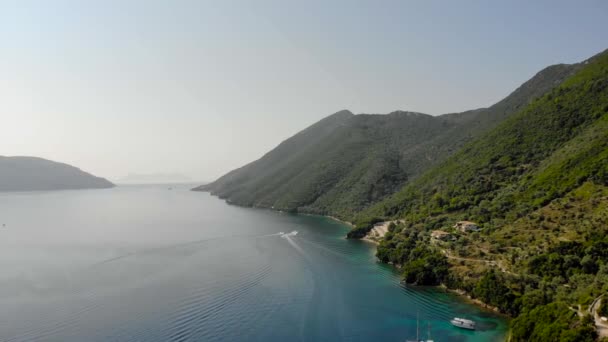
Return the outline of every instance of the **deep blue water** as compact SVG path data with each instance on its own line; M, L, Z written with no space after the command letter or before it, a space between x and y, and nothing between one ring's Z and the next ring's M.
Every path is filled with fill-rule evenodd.
M402 341L415 338L418 314L421 334L425 339L429 326L434 341L503 341L507 323L503 319L466 303L458 297L432 288L402 287L392 267L375 262L373 244L343 239L348 228L330 219L231 206L207 194L188 191L189 186L179 185L169 190L167 186L123 186L114 189L0 194L0 341ZM472 332L451 327L448 322L454 315L478 320L479 330ZM280 233L298 232L284 237Z

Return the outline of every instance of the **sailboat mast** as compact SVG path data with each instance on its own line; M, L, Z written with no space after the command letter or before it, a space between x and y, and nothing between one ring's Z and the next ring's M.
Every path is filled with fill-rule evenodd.
M420 340L419 335L419 312L417 312L417 338L416 338L418 342Z

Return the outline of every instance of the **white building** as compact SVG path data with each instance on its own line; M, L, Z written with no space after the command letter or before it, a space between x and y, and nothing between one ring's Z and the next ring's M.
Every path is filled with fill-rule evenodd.
M477 224L473 222L469 221L458 221L454 226L454 228L464 233L471 232L476 232L481 230Z

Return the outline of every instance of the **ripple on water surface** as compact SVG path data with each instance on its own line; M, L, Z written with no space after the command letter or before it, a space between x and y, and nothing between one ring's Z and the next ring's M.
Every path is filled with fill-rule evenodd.
M401 341L415 337L417 317L425 334L429 325L434 341L501 341L506 330L506 322L501 318L470 305L459 298L432 288L414 288L401 285L392 267L376 263L372 244L343 239L348 227L322 217L294 215L230 206L206 194L190 192L187 186L174 186L171 192L164 186L132 186L99 191L74 191L0 196L0 213L13 229L0 231L0 266L4 271L0 278L0 341L261 341L312 340L335 341ZM455 329L448 324L453 316L464 316L477 320L480 330L472 332Z

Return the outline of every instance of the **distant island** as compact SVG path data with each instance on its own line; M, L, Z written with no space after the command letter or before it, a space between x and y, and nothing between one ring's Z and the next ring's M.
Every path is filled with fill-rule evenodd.
M117 183L122 184L148 184L171 183L183 183L192 182L191 178L182 174L176 173L153 173L147 174L129 173L128 175L122 178L116 180Z
M103 178L95 176L70 165L35 157L19 156L8 157L6 156L0 156L0 192L15 191L31 191L54 190L81 189L106 188L114 187L114 184Z

